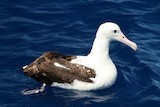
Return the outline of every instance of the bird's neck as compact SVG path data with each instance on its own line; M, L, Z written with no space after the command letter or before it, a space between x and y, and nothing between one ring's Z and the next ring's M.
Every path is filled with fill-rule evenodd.
M109 38L108 40L100 38L95 38L95 39L92 46L91 52L88 54L93 57L93 56L98 58L102 58L105 59L109 57L109 46L110 42Z

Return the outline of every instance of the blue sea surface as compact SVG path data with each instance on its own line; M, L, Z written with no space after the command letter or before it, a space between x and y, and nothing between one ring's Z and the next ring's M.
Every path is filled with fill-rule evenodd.
M85 106L96 107L160 107L160 20L160 0L2 0L0 3L0 75L0 107L81 107ZM25 89L31 89L42 86L41 84L30 78L23 75L21 68L25 65L30 63L46 51L55 51L69 55L87 55L90 51L95 35L97 29L100 24L107 21L111 21L117 23L127 37L138 45L138 50L135 52L125 45L118 42L112 42L110 46L110 55L118 70L118 78L115 84L111 87L106 89L93 91L84 91L68 90L57 88L49 87L42 93L27 96L21 94L21 91Z

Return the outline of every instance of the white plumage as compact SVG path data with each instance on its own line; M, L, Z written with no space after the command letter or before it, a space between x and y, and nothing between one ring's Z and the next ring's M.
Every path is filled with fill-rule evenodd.
M74 82L70 84L66 83L53 83L52 86L60 87L63 88L67 89L86 90L93 90L100 89L112 86L115 82L117 78L117 70L109 55L109 47L110 41L115 40L119 41L129 46L134 50L138 49L137 48L137 45L133 42L127 39L125 35L122 32L120 28L117 24L111 22L107 22L102 24L101 24L97 31L95 40L94 40L92 48L90 53L86 56L77 56L77 58L72 60L71 63L74 63L83 65L90 68L94 69L96 73L96 77L91 79L93 80L93 83L89 83L76 80L72 81Z

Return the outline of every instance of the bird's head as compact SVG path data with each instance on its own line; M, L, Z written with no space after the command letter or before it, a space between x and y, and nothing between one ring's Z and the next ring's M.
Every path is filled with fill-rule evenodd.
M118 25L114 23L110 22L106 22L106 23L101 24L98 29L97 33L97 37L95 37L101 39L105 40L109 40L110 41L115 40L123 43L127 45L133 49L133 50L137 50L137 46L136 43L133 42L128 39L127 38L123 33Z

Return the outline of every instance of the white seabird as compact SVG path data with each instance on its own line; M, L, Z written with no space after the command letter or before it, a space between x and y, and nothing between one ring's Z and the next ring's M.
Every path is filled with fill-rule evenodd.
M56 87L64 88L66 89L87 90L95 90L105 88L112 86L115 82L117 78L117 70L109 55L109 46L111 41L115 40L123 43L129 46L134 50L138 49L137 48L137 44L133 42L128 39L127 38L122 32L120 28L117 24L110 22L106 22L102 24L98 28L95 39L93 43L92 48L90 52L87 56L65 56L65 55L53 52L45 53L30 64L24 67L23 66L24 73L34 79L43 83L43 90L46 84Z

